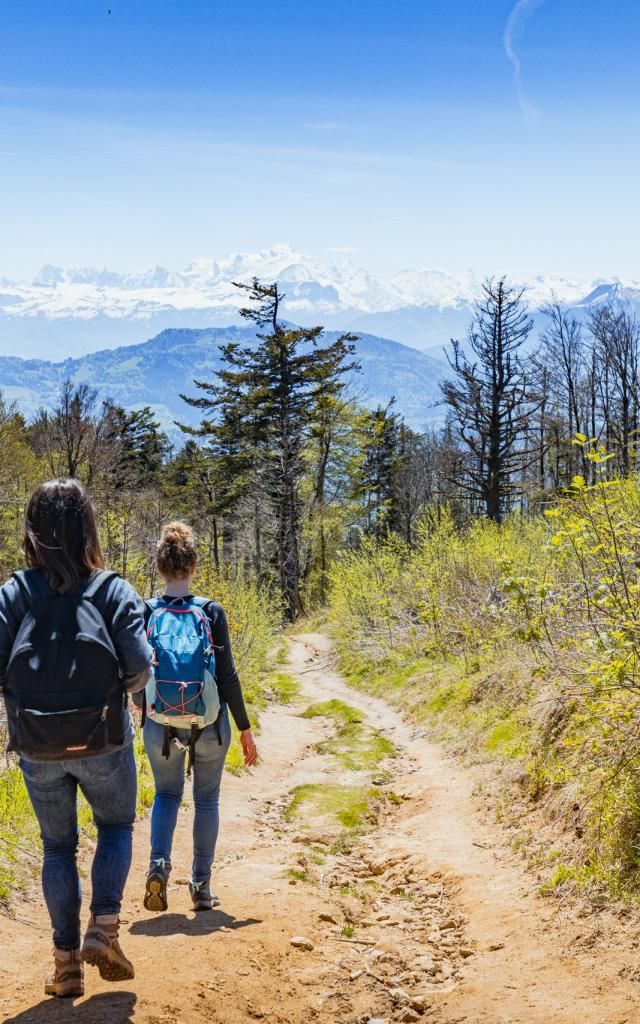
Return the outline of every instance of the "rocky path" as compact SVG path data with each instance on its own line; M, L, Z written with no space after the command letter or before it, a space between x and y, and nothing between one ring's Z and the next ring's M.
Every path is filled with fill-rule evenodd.
M0 916L0 1019L17 1024L32 1022L186 1024L262 1020L276 1024L361 1024L398 1021L573 1024L630 1024L638 1019L638 988L634 958L635 918L608 936L601 921L568 915L535 894L535 884L507 848L503 831L484 818L474 796L475 773L460 767L384 702L350 690L333 668L330 642L318 633L290 639L290 671L300 681L301 697L290 707L271 705L262 715L261 764L252 774L225 777L216 887L222 898L222 909L196 917L190 911L185 881L189 864L190 814L186 808L178 826L169 913L155 916L144 911L141 900L149 825L140 822L124 914L123 944L136 964L137 979L119 990L88 972L86 997L72 1005L42 998L42 976L49 957L49 931L36 889L14 909L20 921ZM329 716L301 717L305 707L337 698L356 710L361 720L395 744L396 758L359 770L336 754L336 721ZM362 793L362 835L350 833L352 808L339 801Z

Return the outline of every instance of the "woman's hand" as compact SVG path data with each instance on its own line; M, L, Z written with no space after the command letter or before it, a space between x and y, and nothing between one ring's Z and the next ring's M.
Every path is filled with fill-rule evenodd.
M254 766L257 762L258 756L256 744L252 734L251 729L245 729L240 734L241 743L244 755L244 761L246 766Z

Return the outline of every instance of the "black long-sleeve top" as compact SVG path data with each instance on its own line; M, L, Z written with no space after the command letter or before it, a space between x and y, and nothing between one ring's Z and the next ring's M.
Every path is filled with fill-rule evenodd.
M221 704L227 705L238 730L242 731L251 728L245 705L240 680L234 663L226 613L220 604L211 601L203 608L210 622L215 656L215 676ZM190 594L180 598L170 595L164 595L163 599L176 604L181 601L188 604L194 595ZM147 606L147 622L151 611Z

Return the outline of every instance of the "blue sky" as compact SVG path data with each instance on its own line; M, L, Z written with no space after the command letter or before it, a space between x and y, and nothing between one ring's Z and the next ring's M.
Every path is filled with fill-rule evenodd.
M304 251L329 257L348 253L355 262L381 274L420 264L444 269L639 277L640 205L638 201L640 4L613 0L605 6L578 0L463 0L387 0L383 3L283 0L276 5L222 0L0 0L0 276L31 277L43 263L110 266L124 271L158 263L178 268L196 256L262 248L284 240Z

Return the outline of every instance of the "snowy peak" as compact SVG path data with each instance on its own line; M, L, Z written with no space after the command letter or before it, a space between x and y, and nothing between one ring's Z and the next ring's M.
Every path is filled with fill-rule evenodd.
M408 304L421 305L433 305L443 308L470 304L479 296L481 289L481 280L471 271L456 274L425 268L409 269L396 274L391 280L392 285Z
M238 304L238 295L233 283L258 277L268 282L279 281L293 309L306 304L310 313L318 301L318 313L324 312L327 304L343 310L355 309L367 314L395 310L408 306L453 309L470 306L481 293L482 278L472 271L452 273L430 268L407 269L387 278L378 278L347 260L336 263L301 253L283 242L255 253L236 253L217 260L203 256L196 258L183 271L173 271L161 266L137 272L122 274L103 268L66 269L46 264L30 285L3 282L25 301L16 303L13 313L20 315L63 308L65 289L72 288L67 306L68 315L73 316L79 288L83 289L84 299L91 305L92 292L99 290L103 293L98 304L106 316L131 315L131 296L125 301L119 301L118 292L138 292L141 305L174 304L175 292L189 292L193 308L215 307ZM537 308L554 297L566 304L580 304L601 301L603 297L637 298L640 282L624 284L615 278L608 281L578 281L541 275L532 279L513 280L524 288L531 308ZM178 308L185 308L187 296L183 295L178 302Z
M482 277L470 270L454 273L428 267L408 268L389 277L376 276L348 259L331 260L305 254L282 242L257 252L238 252L218 259L200 255L179 271L161 266L121 274L107 268L63 268L46 264L31 283L0 281L0 352L11 354L29 345L33 354L59 356L62 337L75 353L99 345L112 346L138 340L149 331L173 327L208 327L238 322L238 309L243 299L233 282L250 282L255 276L269 283L278 281L285 296L282 315L301 324L321 323L327 328L368 331L427 350L465 332L473 304L482 292ZM543 275L526 278L511 278L523 291L532 313L554 299L585 314L591 307L611 299L628 303L640 311L640 282L611 279L575 279Z

